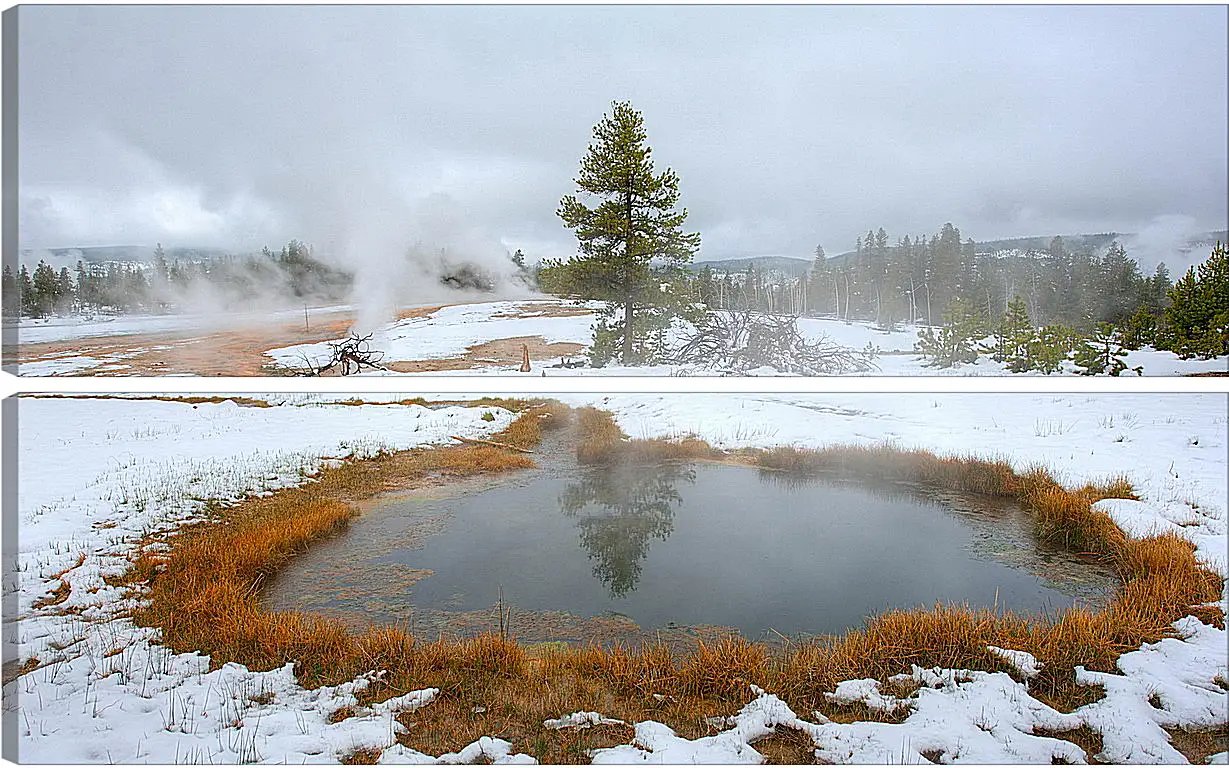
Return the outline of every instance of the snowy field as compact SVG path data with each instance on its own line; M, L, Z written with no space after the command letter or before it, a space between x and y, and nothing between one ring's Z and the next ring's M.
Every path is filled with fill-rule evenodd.
M384 352L383 364L464 358L471 347L503 339L540 336L546 343L568 342L588 347L593 338L594 314L559 316L556 312L600 309L601 302L576 303L552 298L480 302L445 306L429 315L387 323L375 328L371 348ZM303 316L300 308L262 314L162 315L24 320L18 327L21 344L56 342L69 344L63 349L18 366L23 376L73 375L88 372L123 375L130 366L125 359L162 348L155 345L124 350L95 348L89 340L104 337L170 333L206 335L279 323L297 322ZM1037 372L1014 374L984 355L977 362L946 369L929 368L915 351L918 327L904 325L892 331L875 328L873 324L804 317L797 324L802 335L812 341L823 338L860 351L871 345L880 352L873 373L850 375L927 376L1044 375ZM1172 353L1145 348L1126 355L1128 367L1142 366L1146 377L1229 371L1229 356L1208 360L1182 360ZM668 376L711 375L718 372L693 366L668 365L592 368L551 368L558 360L534 362L534 373L574 376ZM320 364L330 357L328 341L273 348L264 353L272 361L295 369L308 360ZM497 364L471 354L474 367L457 370L422 372L413 375L480 375L518 370L519 364ZM354 311L352 306L311 308L311 316L327 320L333 314ZM783 374L769 367L748 371L748 375L772 376ZM671 334L671 343L678 344L687 328L678 324ZM1068 361L1062 373L1075 374L1075 366ZM374 371L363 375L406 375ZM270 336L270 347L278 343L276 336ZM420 308L433 305L412 305L402 309ZM82 341L75 350L69 342Z
M446 307L426 317L408 319L378 328L371 346L385 353L382 363L464 357L468 347L494 340L527 336L542 336L547 343L570 342L587 346L592 342L594 319L593 315L521 317L498 317L518 311L532 313L534 306L541 306L543 311L570 304L554 299L537 301L491 302ZM866 375L915 376L1044 375L1038 372L1014 375L1003 365L983 356L977 362L946 369L929 368L915 351L918 327L902 326L896 331L879 330L868 323L847 323L833 319L801 318L797 324L802 335L812 341L825 337L840 345L861 350L871 345L881 352L875 362L879 370ZM1229 370L1229 357L1208 360L1183 360L1172 353L1146 348L1127 354L1128 367L1143 366L1144 376L1178 375ZM602 368L548 368L557 361L534 364L535 371L544 370L550 375L653 375L658 376L703 375L714 372L694 366L661 365L651 366L609 366ZM266 353L279 363L293 367L302 365L304 359L320 362L329 360L329 345L324 342L273 349ZM482 365L472 368L431 373L450 375L465 375L517 371L518 365ZM765 368L747 372L751 375L781 375L776 370ZM1063 373L1075 374L1075 366L1068 362ZM581 306L595 310L601 303L591 302ZM671 335L673 344L680 340L678 328ZM388 375L376 371L363 375Z
M307 691L296 683L291 666L259 674L233 663L210 673L205 657L173 653L158 644L156 632L136 627L120 614L129 605L101 578L124 571L126 552L141 534L190 520L205 498L234 498L303 482L324 463L384 449L447 442L450 433L474 438L503 429L514 415L500 409L329 405L352 394L268 396L279 408L246 408L230 403L196 405L144 400L20 400L18 567L5 575L4 589L18 592L20 660L37 657L42 665L5 686L4 707L15 708L22 762L331 762L360 747L385 747L382 762L529 762L499 738L483 738L456 754L431 756L394 745L396 711L429 705L436 691L427 689L362 710L360 716L329 724L328 715L341 706L358 706L354 695L369 679ZM1080 483L1125 471L1144 500L1105 502L1108 512L1133 535L1172 529L1198 544L1198 555L1226 574L1227 402L1223 395L788 395L572 395L562 400L608 408L633 438L695 434L721 447L892 442L900 446L1001 457L1021 468L1042 461L1067 482ZM657 722L637 723L632 743L594 752L594 762L760 762L752 743L775 726L799 729L815 742L818 757L839 762L924 762L921 752L942 749L949 759L978 763L1080 761L1087 757L1070 742L1031 735L1034 727L1071 728L1085 722L1104 734L1103 760L1140 763L1183 762L1160 726L1205 727L1226 722L1229 694L1212 681L1229 674L1225 633L1188 618L1174 625L1181 636L1121 656L1118 676L1087 672L1085 680L1106 685L1107 698L1063 715L1029 696L1027 686L1002 673L913 670L923 687L907 703L913 712L902 724L828 722L815 713L793 713L769 691L761 693L717 735L688 742ZM893 707L874 681L849 681L832 693L840 699ZM63 578L72 587L59 607L34 608ZM584 721L589 715L559 712L565 723ZM1160 693L1162 709L1147 704L1151 693ZM272 693L269 703L254 703L250 697ZM379 394L368 401L400 399Z
M537 313L563 307L581 310L597 308L598 304L575 305L556 300L538 301L505 301L446 306L426 317L405 319L376 329L371 343L372 348L384 352L383 363L463 357L469 347L500 339L540 335L547 343L566 342L588 345L592 340L594 315L586 314L565 317L533 316ZM318 365L329 360L330 350L327 342L273 349L266 353L279 363L293 367L307 359ZM502 369L489 366L471 370L486 373ZM511 314L530 315L518 317L498 317ZM516 370L516 365L501 370Z
M270 313L254 312L227 312L148 315L135 314L127 315L55 316L43 319L23 318L20 323L5 322L5 329L13 328L17 329L19 344L29 344L64 341L104 336L116 336L176 332L202 333L259 322L292 321L303 318L303 308L299 307ZM310 317L324 317L334 313L352 311L353 307L346 305L310 307Z

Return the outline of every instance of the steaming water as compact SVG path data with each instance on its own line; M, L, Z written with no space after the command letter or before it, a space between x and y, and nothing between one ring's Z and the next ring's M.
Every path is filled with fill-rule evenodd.
M704 464L535 472L446 499L401 498L382 503L355 522L347 533L301 556L266 594L273 607L307 609L378 622L415 622L478 610L489 619L500 592L516 613L561 611L584 617L621 615L649 630L680 625L721 625L757 638L770 629L786 634L838 633L861 624L865 616L889 609L949 602L1036 612L1096 601L1114 588L1110 571L1036 545L1029 516L1018 507L978 497L936 494L904 486L805 481L740 466Z

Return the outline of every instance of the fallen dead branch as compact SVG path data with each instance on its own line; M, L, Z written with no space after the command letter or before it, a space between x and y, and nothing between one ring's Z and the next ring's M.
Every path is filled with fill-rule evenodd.
M876 370L878 366L873 362L878 353L870 345L864 351L842 346L825 337L810 342L799 333L796 317L770 315L747 310L712 312L696 326L696 330L675 352L670 362L738 373L761 367L771 367L781 372L805 375L828 375Z
M294 375L309 376L318 376L340 365L340 375L344 376L363 372L364 367L375 370L388 371L389 369L379 364L385 353L380 350L373 349L371 345L372 334L361 336L353 332L345 339L335 342L329 342L330 354L328 361L322 365L317 365L309 359L304 352L299 355L304 365L291 369Z

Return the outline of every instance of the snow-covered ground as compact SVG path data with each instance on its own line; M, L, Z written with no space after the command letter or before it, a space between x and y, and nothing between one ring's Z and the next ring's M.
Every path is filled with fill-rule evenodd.
M64 341L83 338L173 332L194 332L205 333L218 329L240 326L253 322L290 321L303 317L303 308L299 307L272 312L231 312L222 310L212 313L194 313L153 315L133 314L111 315L76 315L56 316L40 319L22 318L20 322L5 321L5 328L17 328L19 343L24 344ZM322 316L354 310L349 304L323 307L310 307L310 317Z
M325 462L355 454L446 441L451 433L475 438L502 429L514 416L500 409L329 404L352 394L268 397L278 408L243 408L230 403L193 405L146 400L24 399L19 404L18 564L5 572L4 589L18 592L20 658L38 657L43 665L6 685L3 704L17 720L19 756L23 762L332 762L358 747L386 747L381 761L436 762L437 758L394 745L396 711L431 705L434 689L411 693L334 724L327 716L341 706L358 706L354 695L370 678L308 692L297 685L290 667L258 674L233 663L210 673L206 657L172 653L121 615L125 602L101 577L124 570L126 551L143 532L189 520L204 499L235 497L304 481ZM1021 468L1042 461L1071 484L1125 472L1144 500L1104 503L1107 510L1130 534L1172 529L1196 542L1198 555L1226 575L1227 443L1229 404L1224 395L764 395L728 393L717 395L570 395L561 400L611 409L625 432L635 437L695 434L721 447L893 442L901 446L1000 457ZM944 761L1045 763L1056 757L1077 762L1087 757L1070 742L1034 735L1034 728L1070 728L1086 722L1104 735L1103 759L1118 762L1183 762L1160 727L1202 727L1226 723L1229 694L1213 680L1229 678L1227 633L1186 618L1174 626L1181 635L1121 656L1118 675L1086 674L1083 679L1105 685L1107 697L1066 715L1030 697L1026 685L1003 673L914 669L910 676L923 684L904 723L830 723L816 713L792 713L771 691L759 693L718 735L687 741L655 721L637 722L632 743L594 752L594 762L760 762L752 743L775 726L807 733L824 759L842 762L925 762L922 752L940 751ZM443 762L527 762L503 740L486 736ZM897 706L873 681L849 681L831 694L880 706ZM59 585L62 576L72 587L63 605L39 609L33 603ZM558 712L561 728L590 721L590 715ZM1032 660L1008 653L1026 678ZM366 396L367 401L392 401L401 395Z
M67 354L56 356L33 362L20 364L20 374L24 376L41 376L64 375L70 374L91 369L112 361L112 357L100 358L88 356Z
M584 314L564 317L533 316L537 305L546 310L569 305L557 300L538 301L503 301L447 306L426 317L405 319L376 329L371 343L373 348L384 352L383 363L463 357L469 347L494 340L527 336L542 336L547 343L568 342L588 345L592 340L594 315ZM330 350L327 342L273 349L266 353L278 362L292 367L301 364L304 358L317 363L329 360ZM596 302L588 305L575 305L576 309L597 308ZM513 314L532 316L498 317Z
M593 341L593 315L520 317L497 317L539 306L547 309L570 304L554 299L536 301L508 301L479 303L446 307L426 317L405 320L378 328L372 341L373 348L384 352L383 363L462 357L470 346L499 339L540 335L548 342L571 342L588 346ZM958 376L1013 375L1005 366L983 355L977 362L946 369L927 367L924 360L915 352L918 327L904 326L892 331L875 328L873 324L818 318L801 318L798 323L800 334L813 341L825 337L840 345L861 350L871 345L881 352L875 361L879 369L871 374L895 376L944 375ZM1142 366L1144 375L1159 376L1229 370L1229 356L1208 360L1183 360L1170 352L1145 348L1126 355L1128 367ZM693 366L658 365L654 366L609 366L602 368L547 368L548 375L672 376L709 374L713 372ZM301 365L304 359L322 362L328 360L330 351L327 342L284 347L267 352L276 362L293 367ZM516 370L518 365L480 365L470 369L433 372L443 375L471 375ZM779 375L774 369L758 369L750 375ZM1075 374L1075 365L1068 363L1062 373ZM592 309L600 308L600 303L591 302L582 306ZM671 337L676 344L680 333L674 332ZM376 371L364 375L386 375ZM1034 371L1027 375L1044 375Z
M472 346L501 339L541 336L547 343L566 342L588 346L592 341L595 315L552 316L553 309L590 310L601 308L599 302L578 303L555 299L525 299L449 305L425 317L408 318L376 327L371 346L383 352L383 363L433 360L463 357ZM95 318L59 317L42 320L23 320L18 327L21 343L61 342L96 337L176 332L203 335L273 321L295 321L302 316L302 309L289 309L265 314L247 313L100 316ZM1012 375L1004 366L983 355L977 362L946 369L930 368L915 351L918 327L905 325L889 332L864 322L848 323L832 319L802 318L797 324L803 336L812 340L823 338L860 351L870 345L878 350L877 370L868 375L904 376L931 375L955 376ZM146 350L92 352L86 343L81 350L70 350L20 365L19 374L30 376L75 374L101 365L102 372L121 372L127 367L124 360ZM1229 371L1229 356L1208 360L1182 360L1172 353L1145 348L1126 355L1128 367L1142 366L1146 377ZM653 366L586 368L545 368L547 375L590 376L654 376L709 375L714 371L693 366L657 365ZM331 353L327 342L273 348L266 353L273 361L292 367L300 367L305 359L323 363ZM476 367L415 375L480 375L517 370L519 364L503 365L478 361ZM312 317L354 310L349 306L311 308ZM768 368L747 372L751 375L781 375ZM684 329L680 326L670 335L677 344ZM1074 374L1074 365L1067 362L1062 373ZM535 371L556 362L535 364ZM364 375L386 375L376 371Z

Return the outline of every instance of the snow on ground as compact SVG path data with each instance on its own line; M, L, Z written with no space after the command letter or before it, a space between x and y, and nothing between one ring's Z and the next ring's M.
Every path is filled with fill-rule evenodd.
M494 340L541 335L547 343L568 342L588 346L592 341L594 315L549 316L548 311L557 307L599 309L601 302L576 303L553 299L469 303L447 306L425 317L409 318L376 328L372 347L384 352L384 363L463 357L469 347ZM42 320L23 320L18 326L21 342L26 344L102 336L171 332L215 333L258 321L295 320L301 316L301 309L290 309L269 313L97 316L92 318L58 317ZM877 376L945 375L960 376L1043 375L1037 372L1014 374L984 355L975 362L946 369L929 368L915 351L918 327L902 325L890 332L865 322L845 322L829 318L801 318L797 326L804 337L813 340L825 337L841 345L860 350L870 345L879 350ZM1126 355L1128 367L1142 366L1146 376L1229 371L1229 357L1206 360L1182 360L1172 353L1145 348ZM558 369L546 369L549 375L586 376L701 375L713 372L694 366L658 365L652 366ZM60 357L21 364L20 375L68 375L104 363L119 363L127 354L99 357ZM276 362L293 367L302 365L304 357L314 361L326 361L331 353L327 342L282 347L266 352ZM474 368L415 375L471 375L516 370L520 365L481 364ZM311 308L312 316L353 310L350 306ZM748 375L782 375L774 369L757 369ZM671 343L678 343L685 326L672 330ZM1069 361L1061 373L1075 374L1075 367ZM497 317L502 314L525 315L516 317ZM373 371L364 375L389 375ZM535 307L543 314L534 317Z
M592 341L594 316L497 318L517 308L574 306L556 298L536 301L503 301L450 306L425 317L404 320L376 329L371 346L385 353L383 363L462 357L469 347L489 341L524 336L543 336L547 342L571 342L588 346ZM797 325L802 336L813 341L825 337L838 344L859 350L872 346L881 353L875 361L879 370L867 375L911 376L1044 375L1038 372L1014 375L1003 365L983 355L976 362L945 369L929 368L915 351L918 326L904 326L888 331L865 322L847 322L822 318L800 318ZM1128 367L1142 366L1146 376L1229 371L1229 356L1208 360L1182 360L1172 353L1145 348L1126 355ZM694 366L660 365L651 366L555 369L536 364L550 375L665 376L712 374L710 370ZM327 361L330 350L326 342L285 347L266 352L277 362L293 367L302 365L304 356L313 361ZM414 375L473 375L517 370L519 365L481 365L474 368ZM774 369L758 369L748 375L782 375ZM672 343L678 343L683 329L675 328L670 335ZM1075 375L1075 366L1069 362L1061 373ZM581 306L592 309L601 308L601 302L590 302ZM376 372L363 375L405 375Z
M69 356L58 356L32 362L19 364L19 375L26 376L45 376L70 374L94 368L108 362L115 362L117 358L111 357L101 358L86 356L67 355Z
M469 347L494 340L527 336L543 336L547 343L564 342L588 344L592 341L594 316L590 314L562 317L538 316L496 318L501 314L533 314L535 307L550 308L569 306L583 309L588 305L568 305L558 300L504 301L446 306L428 316L406 319L378 328L372 340L372 348L384 351L383 363L462 357ZM266 353L282 364L290 366L301 365L304 357L318 364L329 360L330 350L327 341L275 349Z
M143 533L182 523L196 512L204 499L229 498L303 482L327 460L448 441L448 436L482 437L507 426L515 415L502 409L395 407L250 408L228 403L195 405L155 401L22 399L19 403L20 436L16 574L6 573L5 590L17 590L19 659L38 657L45 665L5 686L4 707L17 707L22 762L226 762L294 759L331 763L359 745L388 742L394 708L409 702L390 702L359 718L329 725L327 716L341 706L356 704L352 694L364 681L307 692L296 684L290 668L255 674L236 664L209 673L207 657L172 653L156 642L156 634L117 616L126 605L118 590L104 584L103 576L125 571L125 553ZM33 603L59 582L53 575L66 569L71 591L66 601L51 611L35 609ZM249 698L272 692L273 702L259 706ZM80 615L55 615L68 607Z
M81 338L173 332L205 332L257 322L293 320L303 317L303 311L301 307L269 312L233 312L222 310L212 313L161 314L77 315L54 316L40 319L22 318L20 322L6 321L5 328L17 327L19 343L28 344L63 341ZM349 304L323 307L310 307L311 318L354 310Z
M194 314L174 315L149 315L141 314L56 316L40 319L22 318L20 322L5 322L5 328L17 328L19 343L28 344L63 341L81 338L197 330L214 324L213 320L207 321L203 316Z
M20 659L37 656L44 665L5 685L4 707L16 707L21 760L64 762L331 762L359 747L388 747L394 743L396 710L430 705L433 689L415 692L330 725L328 713L349 704L371 675L338 686L307 691L298 686L289 667L258 674L233 663L209 673L208 660L196 654L173 654L157 643L157 635L120 616L125 602L101 577L124 570L124 552L141 533L189 519L203 499L233 497L305 481L322 463L339 457L492 433L513 417L504 410L331 404L352 395L291 396L278 408L120 400L24 399L19 404L18 568L6 575L5 589L18 591ZM1197 543L1199 556L1226 573L1227 403L1223 395L728 395L570 395L561 400L611 409L623 430L633 437L696 434L721 447L893 442L900 446L1004 458L1018 468L1044 462L1072 485L1125 472L1141 494L1140 503L1107 503L1106 510L1132 535L1171 529ZM924 762L924 754L946 761L1039 763L1090 758L1069 742L1033 734L1033 729L1091 725L1104 735L1103 759L1119 762L1180 762L1161 727L1197 727L1226 722L1229 694L1213 680L1229 678L1226 633L1189 618L1175 623L1179 635L1121 656L1116 675L1084 672L1081 679L1105 685L1107 698L1066 715L1028 696L1027 685L1004 673L916 668L908 676L921 684L905 722L837 724L816 713L794 713L770 692L760 692L718 735L687 741L656 721L636 723L632 743L593 752L595 762L760 762L752 743L776 727L796 728L811 737L821 758L841 762ZM434 757L397 746L384 750L382 762L527 762L507 741L486 736L456 753ZM872 681L849 681L834 693L881 707L898 706ZM63 570L72 592L60 607L36 609L33 602L56 587ZM602 713L558 713L557 724L590 722ZM1034 661L1000 648L1022 670Z

